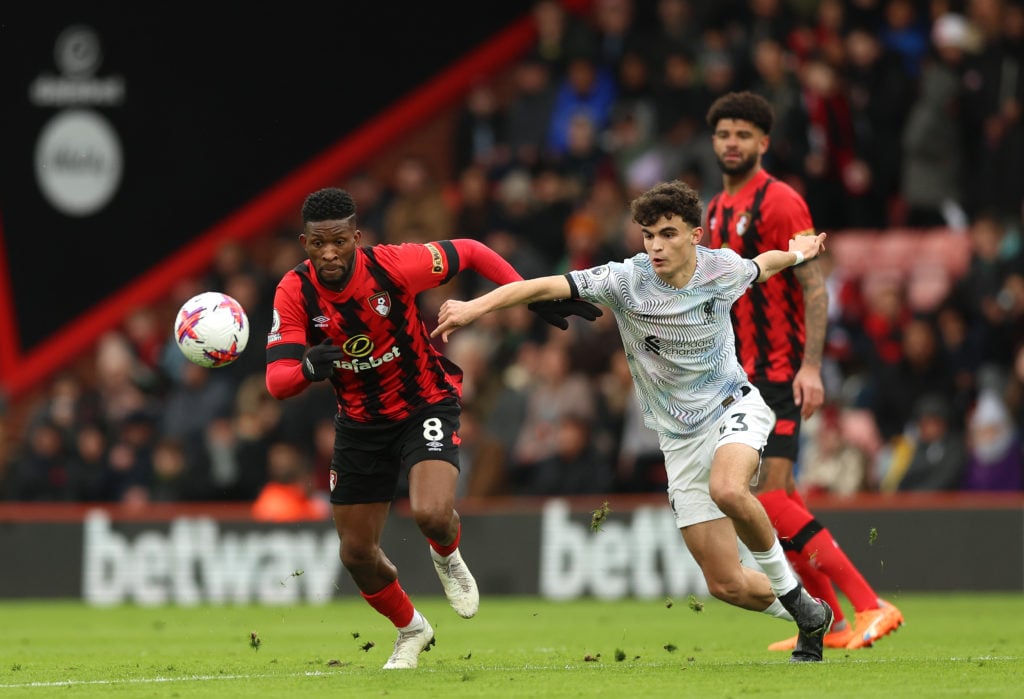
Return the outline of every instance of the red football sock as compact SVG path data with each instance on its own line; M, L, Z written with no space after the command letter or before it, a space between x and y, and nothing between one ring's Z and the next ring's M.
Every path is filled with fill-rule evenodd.
M810 523L814 521L814 516L803 507L799 506L791 500L782 488L758 494L758 499L762 504L784 548L788 550L794 549L793 542L794 537Z
M433 550L442 556L449 556L458 548L461 538L461 521L455 537L450 545L442 545L428 537L428 541Z
M856 611L861 611L878 608L878 596L841 549L838 544L827 530L822 530L831 540L834 548L845 563L844 569L849 572L849 580L832 577L834 581L852 602ZM792 493L788 493L789 498L805 510L809 510L798 491L794 489ZM844 577L844 571L837 574ZM860 602L856 602L854 595ZM846 592L849 586L850 591ZM823 546L819 548L827 548Z
M361 593L364 598L374 609L387 618L398 628L405 627L412 621L415 610L413 604L397 580L375 593L371 594Z
M832 624L833 628L845 620L841 604L836 594L835 589L830 579L823 573L815 567L799 552L791 550L786 552L787 558L801 580L804 587L811 596L824 600L834 612L834 618Z
M803 508L793 507L784 490L779 489L763 493L758 496L779 536L780 542L786 551L787 558L810 595L825 600L833 610L835 616L834 623L839 623L844 617L843 613L832 583L826 575L815 567L802 552L794 547L792 540L793 536L814 520L813 516Z
M785 549L794 551L829 578L848 598L856 611L878 608L877 595L834 540L830 532L806 509L798 495L793 499L783 490L779 489L758 495Z
M799 505L800 507L809 512L809 509L802 498L798 490L795 489L791 492L787 492L787 497L791 500Z
M827 529L823 528L807 541L802 550L815 566L829 577L847 597L857 612L878 608L878 596L842 550Z

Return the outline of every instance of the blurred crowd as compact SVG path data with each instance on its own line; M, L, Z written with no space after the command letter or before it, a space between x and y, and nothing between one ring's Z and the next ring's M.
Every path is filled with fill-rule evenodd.
M825 407L804 425L797 480L806 491L846 495L867 491L1024 490L1024 120L1024 2L1018 0L595 0L585 15L568 14L556 0L536 0L531 9L538 31L532 50L504 74L475 84L454 115L450 149L442 159L403 153L388 178L362 171L337 184L354 193L365 243L399 243L470 237L491 245L526 278L588 267L642 251L640 230L628 220L629 199L660 180L683 178L709 200L721 183L704 116L715 97L742 88L764 94L774 105L777 120L764 167L804 193L817 226L839 243L849 231L874 231L876 241L897 230L953 237L968 258L930 294L914 295L904 274L847 273L838 253L824 259L830 288ZM279 403L265 389L263 340L269 328L274 286L302 257L296 219L250 243L224 245L206 277L183 281L163 307L142 308L99 341L91 371L60 374L0 455L0 499L28 501L254 501L269 489L291 488L297 499L322 500L332 451L335 398L324 383ZM567 332L551 329L522 307L487 316L438 347L465 370L461 495L538 495L660 491L665 474L655 434L642 425L613 318L573 323ZM249 348L232 366L212 371L187 363L170 339L167 311L202 290L222 290L243 302L252 324ZM467 272L445 287L420 295L425 318L432 319L445 298L475 296L489 283Z

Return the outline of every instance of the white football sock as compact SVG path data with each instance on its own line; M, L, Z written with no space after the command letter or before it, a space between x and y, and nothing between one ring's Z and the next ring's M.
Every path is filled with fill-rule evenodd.
M785 609L780 600L776 598L771 605L761 612L773 617L782 619L788 621L794 621L792 615Z
M418 610L414 610L414 614L409 624L399 628L399 631L404 632L416 631L422 628L424 623L424 619Z
M776 538L768 551L760 552L750 551L752 555L769 579L773 591L778 598L796 588L799 582L793 571L777 538Z

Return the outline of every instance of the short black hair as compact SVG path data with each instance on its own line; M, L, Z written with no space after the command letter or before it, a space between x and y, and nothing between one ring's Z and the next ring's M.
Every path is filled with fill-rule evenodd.
M731 119L748 121L759 128L766 134L770 134L774 121L774 111L770 102L762 96L748 91L728 93L718 98L709 108L706 118L707 123L713 131L717 128L718 122L723 119Z
M702 219L702 207L698 193L691 186L680 180L675 180L656 185L633 200L630 205L633 220L643 226L651 226L664 216L670 218L678 216L693 228L700 227Z
M302 205L302 215L303 223L339 220L347 219L355 215L356 211L355 201L347 191L337 188L324 188L309 194Z

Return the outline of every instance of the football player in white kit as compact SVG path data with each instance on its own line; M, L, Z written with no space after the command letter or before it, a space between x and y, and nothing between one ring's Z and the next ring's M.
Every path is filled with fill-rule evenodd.
M700 246L702 213L698 193L680 180L654 186L631 203L632 218L642 227L645 251L625 260L578 271L506 284L470 301L447 300L439 311L439 325L432 334L446 341L452 332L493 310L552 299L582 299L607 306L615 316L646 425L657 432L668 476L668 496L685 543L701 568L711 594L730 604L797 622L798 642L790 660L794 662L822 661L822 639L834 616L828 605L808 595L793 572L761 504L749 489L759 466L760 454L776 418L748 379L736 356L730 308L752 283L764 281L784 269L817 256L824 248L825 234L792 238L788 251L773 250L745 260L728 248L713 250ZM764 572L742 566L736 536L745 544Z

